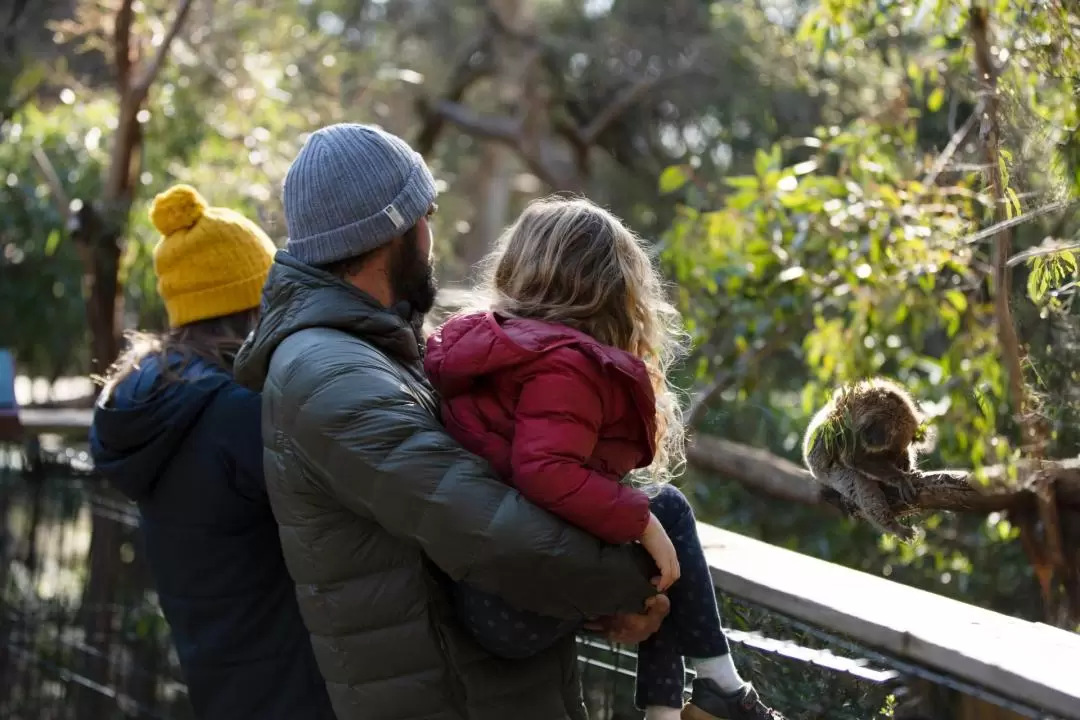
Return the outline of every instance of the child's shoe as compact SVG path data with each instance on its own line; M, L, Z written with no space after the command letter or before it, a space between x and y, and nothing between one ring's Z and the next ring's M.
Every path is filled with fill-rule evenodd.
M732 694L724 694L711 679L694 679L691 701L682 710L682 720L786 720L780 713L769 708L761 702L757 692L750 683L746 683L742 689Z

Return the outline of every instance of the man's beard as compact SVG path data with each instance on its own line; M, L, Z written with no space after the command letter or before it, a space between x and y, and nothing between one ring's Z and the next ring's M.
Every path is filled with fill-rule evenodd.
M396 302L407 302L412 312L424 316L434 307L437 293L437 285L434 275L434 269L430 259L420 256L418 239L415 234L409 234L397 241L394 245L390 259L390 279Z

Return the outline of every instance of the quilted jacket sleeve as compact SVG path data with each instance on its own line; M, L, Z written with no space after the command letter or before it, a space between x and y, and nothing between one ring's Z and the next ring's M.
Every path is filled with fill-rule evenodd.
M295 449L327 492L360 517L372 519L391 534L415 544L450 577L501 596L518 607L557 617L578 618L641 610L646 599L655 592L648 579L654 568L638 545L609 546L526 501L522 495L495 478L487 464L460 447L384 360L354 351L303 364L281 388L282 415L293 418L287 431Z
M609 543L625 543L640 538L646 527L650 514L648 497L638 490L620 483L618 479L590 469L586 464L595 447L603 415L601 399L595 386L599 379L587 376L572 359L557 351L548 357L542 369L525 381L517 406L512 458L514 484L527 499Z

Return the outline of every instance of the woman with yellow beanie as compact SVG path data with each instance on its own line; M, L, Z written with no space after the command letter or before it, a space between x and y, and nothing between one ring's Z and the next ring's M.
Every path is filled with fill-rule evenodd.
M90 446L98 472L138 504L146 555L187 683L198 720L334 720L323 681L319 674L283 557L263 478L260 397L237 384L232 377L233 358L257 319L261 294L276 248L259 226L232 210L210 207L192 187L178 184L154 199L149 216L162 237L154 251L154 267L171 328L163 334L132 333L128 350L110 371L94 414Z

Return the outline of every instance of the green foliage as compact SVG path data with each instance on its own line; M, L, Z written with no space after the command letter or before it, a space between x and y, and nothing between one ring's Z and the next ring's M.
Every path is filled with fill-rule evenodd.
M108 101L99 100L84 104L75 102L73 96L63 95L73 102L60 104L48 114L28 105L7 129L7 142L0 143L0 167L4 168L0 196L0 346L13 348L20 365L39 368L46 376L59 376L74 367L85 366L87 341L81 287L81 266L76 248L66 241L65 220L49 195L32 155L33 148L40 147L62 173L71 201L95 197L99 191L102 165L106 157L99 128L116 112Z
M751 165L740 174L695 176L710 194L681 208L663 240L663 256L700 354L692 379L703 384L715 373L737 373L737 382L718 402L701 429L798 459L800 432L836 386L877 375L895 378L921 401L938 440L926 466L978 467L1015 458L1015 429L985 284L991 256L988 240L970 241L992 218L987 188L978 168L986 161L977 142L961 143L941 155L982 91L973 75L967 13L951 3L879 4L832 0L809 6L795 35L813 64L812 83L823 95L826 123L807 136L776 137L756 150ZM910 546L844 521L825 522L814 511L776 507L708 479L693 478L704 518L797 549L1016 614L1038 616L1037 593L1010 522L995 514L985 522L943 514L926 519L927 536ZM1004 216L1021 220L1011 228L1016 253L1042 240L1047 230L1024 212L1077 194L1072 176L1045 173L1048 147L1050 165L1067 164L1077 126L1076 99L1064 77L1076 79L1080 61L1066 31L1078 21L1057 6L999 2L991 18L993 41L1012 55L1001 54L1001 170L1006 186ZM1072 329L1067 298L1078 270L1072 247L1033 256L1025 266L1027 294L1043 314L1035 319L1023 306L1016 310L1021 334L1041 333L1037 320ZM1050 396L1062 359L1031 367L1030 381ZM842 423L835 421L818 429L826 443L843 442ZM1050 341L1032 347L1032 363L1049 360ZM1064 434L1055 435L1058 453L1074 453ZM996 582L1026 589L1026 593L1001 593ZM1071 417L1048 400L1046 412Z
M833 458L844 454L850 448L854 448L855 440L851 427L850 418L843 417L832 417L815 428L807 441L807 446L813 448L820 440L825 450L826 454Z
M962 289L972 283L970 250L955 247L953 239L972 228L963 213L972 211L970 187L924 187L920 181L905 179L920 174L903 158L904 141L860 120L845 129L827 128L800 144L813 151L795 164L783 166L779 144L757 156L757 176L725 179L734 188L718 211L685 211L686 225L672 229L666 254L680 280L680 294L695 329L713 328L712 317L723 317L726 327L752 345L775 334L808 328L800 343L811 382L803 386L805 412L821 402L835 385L874 375L893 376L917 393L933 388L954 388L941 420L958 427L958 442L980 454L987 449L970 438L992 435L996 418L979 412L967 388L983 385L996 397L1003 393L1002 377L992 351L973 364L971 348L989 348L992 340L986 329L990 310ZM717 340L699 332L699 342L709 349Z
M148 329L163 329L166 320L153 273L153 249L159 238L146 215L151 198L175 182L190 182L213 204L234 207L260 222L273 237L284 235L277 206L277 186L304 137L303 132L336 118L342 108L337 93L353 91L346 75L371 76L368 52L343 53L346 36L310 31L320 20L313 7L281 12L243 1L231 7L233 28L212 32L207 27L194 34L209 40L193 55L191 47L175 49L151 91L149 104L140 117L144 137L134 201L128 218L120 280L125 296L125 324ZM28 65L10 92L39 81L48 68L49 91L23 107L3 125L0 160L0 308L0 346L15 348L21 371L50 376L84 373L89 369L80 258L67 239L63 218L30 151L39 146L57 171L67 196L82 203L99 200L109 165L117 112L113 86L85 84L67 70L63 54L50 68L44 63ZM73 33L69 46L92 58L109 47L111 29L92 26ZM139 14L135 35L153 31Z
M676 191L683 187L690 179L686 169L681 166L672 166L664 170L659 179L659 189L661 193L671 193Z
M1068 278L1077 276L1077 260L1074 251L1063 250L1056 253L1043 256L1034 256L1029 262L1030 270L1027 283L1027 292L1030 299L1033 303L1040 304L1045 301L1053 288L1059 288Z

